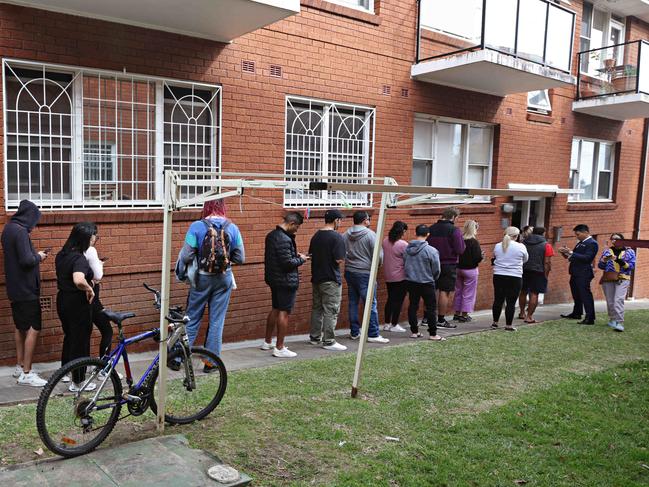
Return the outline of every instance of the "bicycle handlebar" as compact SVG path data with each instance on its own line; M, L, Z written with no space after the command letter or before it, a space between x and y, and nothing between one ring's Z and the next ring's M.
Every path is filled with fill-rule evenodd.
M184 315L182 306L170 306L169 311L168 320L173 321L182 320ZM161 305L161 296L159 291L154 288L150 287L147 283L143 283L143 287L154 294L155 300L154 305L156 309L160 309Z

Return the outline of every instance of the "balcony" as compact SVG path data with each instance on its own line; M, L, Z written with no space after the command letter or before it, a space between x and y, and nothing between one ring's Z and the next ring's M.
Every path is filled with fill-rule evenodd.
M419 0L417 44L415 62L411 69L413 79L502 97L511 94L560 87L569 87L575 84L575 79L571 74L571 57L575 20L575 13L546 0L455 0L451 2L441 2L437 0Z
M615 120L625 120L649 117L649 43L643 40L639 40L581 52L578 56L580 69L576 100L573 104L573 111Z
M113 22L137 26L223 42L229 42L238 37L300 12L300 0L185 0L181 2L173 0L113 0L99 1L77 0L16 0L11 3L68 14L105 20Z
M606 11L611 11L621 17L635 17L645 22L649 22L649 0L591 0L595 8Z

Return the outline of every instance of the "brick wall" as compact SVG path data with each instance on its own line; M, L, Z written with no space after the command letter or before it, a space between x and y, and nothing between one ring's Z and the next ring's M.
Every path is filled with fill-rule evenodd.
M620 151L614 204L568 204L565 196L555 197L550 206L548 227L563 226L564 236L560 244L574 245L570 229L577 223L588 223L602 243L611 231L632 235L642 147L642 119L621 123L573 113L574 89L553 89L551 116L528 116L526 93L502 98L412 81L409 76L415 49L416 9L415 1L377 2L376 16L364 14L319 0L304 0L300 14L224 44L133 27L4 4L0 4L0 53L2 57L153 75L222 85L222 170L283 173L284 165L285 96L294 95L376 107L375 175L395 177L399 183L410 183L414 113L419 113L497 124L492 187L506 187L508 182L567 185L572 136L591 137L619 142ZM109 257L102 292L103 303L111 308L138 312L126 327L129 334L155 325L157 315L141 282L160 285L161 211L48 212L32 235L37 248L61 247L74 221L93 220L100 225L99 253ZM248 263L235 271L238 288L233 294L224 332L226 342L262 337L271 296L263 282L263 238L283 216L281 191L249 191L246 197L229 201L230 216L240 227L245 239ZM480 221L480 240L489 255L501 236L500 205L508 199L498 198L487 204L463 205L463 217ZM36 361L57 359L61 345L61 333L53 302L52 311L44 312L44 328L37 351ZM13 326L4 289L0 291L0 364L14 361ZM310 310L309 268L305 266L296 310L291 319L291 333L306 332ZM568 301L567 264L557 256L545 302ZM438 217L440 208L420 207L409 210L390 210L388 223L401 218L413 228L419 223L433 223ZM485 263L481 268L478 308L489 307L492 298L491 271ZM197 212L183 212L175 216L173 250L175 257L186 229ZM42 264L43 296L56 296L52 258ZM303 251L320 222L312 219L301 228L296 241ZM649 26L632 18L626 33L629 39L646 38ZM649 295L649 283L642 257L636 287L637 296ZM184 303L186 288L174 283L173 302ZM255 74L241 72L243 60L255 62ZM282 66L282 77L270 77L270 65ZM572 7L581 15L581 1L572 1ZM573 52L578 50L579 34L577 30ZM649 230L649 218L643 219L643 230ZM346 323L346 311L341 312L341 327ZM0 208L4 208L4 192L0 192ZM4 277L0 268L0 287L4 288ZM381 285L379 309L385 296ZM2 209L0 224L8 220Z

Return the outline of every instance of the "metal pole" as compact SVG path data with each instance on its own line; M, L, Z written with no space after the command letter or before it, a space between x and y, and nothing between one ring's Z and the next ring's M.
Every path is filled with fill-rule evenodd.
M162 254L161 277L161 291L160 322L159 369L157 389L158 394L157 401L157 429L161 434L164 430L165 422L167 371L166 363L167 361L167 333L166 314L169 307L170 281L170 270L172 235L172 191L175 187L175 179L173 179L170 171L165 171L164 202L164 212L162 242L163 242Z
M367 340L373 300L375 296L375 289L382 245L382 237L384 230L387 204L389 199L389 193L384 192L382 195L376 231L377 238L374 247L367 291L364 308L362 326L360 336L352 387L351 396L353 399L357 396L361 370ZM387 184L388 178L385 179Z
M420 60L420 53L421 31L421 4L422 0L417 0L417 28L416 49L416 53L415 64L418 64Z

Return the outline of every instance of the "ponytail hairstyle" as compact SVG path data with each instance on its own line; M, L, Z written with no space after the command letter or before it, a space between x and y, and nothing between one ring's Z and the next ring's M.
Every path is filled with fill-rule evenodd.
M516 241L520 234L520 230L516 227L510 226L505 229L504 236L502 242L502 246L503 252L507 252L509 246L511 241Z
M393 223L392 227L389 232L388 236L389 242L393 243L397 242L405 233L408 228L407 223L398 220Z
M463 230L463 240L469 240L475 238L477 234L478 226L477 222L474 220L468 220L464 223Z

